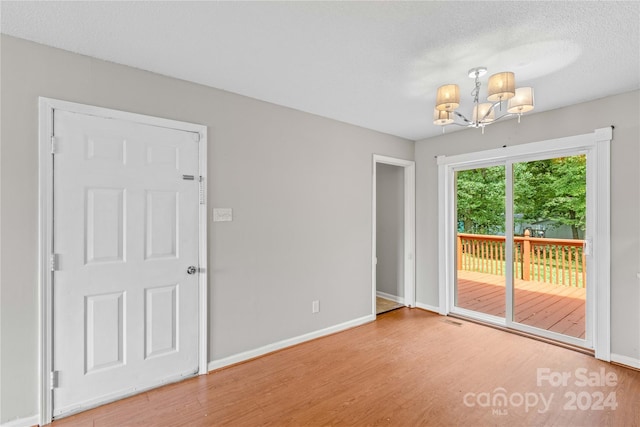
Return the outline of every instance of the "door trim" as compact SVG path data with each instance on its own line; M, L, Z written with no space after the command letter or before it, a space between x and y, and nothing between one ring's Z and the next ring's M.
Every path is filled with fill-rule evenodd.
M415 161L395 158L381 155L374 154L372 164L372 281L372 314L376 316L376 231L377 221L376 217L377 197L376 193L377 187L377 179L376 166L378 163L403 167L404 175L404 258L404 305L410 307L415 307L415 197Z
M202 125L149 116L48 98L39 97L39 220L39 264L39 347L39 417L41 425L48 424L52 421L53 405L51 383L53 344L53 303L51 290L53 283L52 267L50 258L53 251L53 162L52 149L53 141L54 110L60 110L107 118L117 119L149 125L191 132L199 136L199 174L203 179L201 202L199 206L199 264L200 268L199 281L199 328L198 375L207 373L208 338L207 331L208 306L207 301L207 201L206 193L207 175L207 127Z
M454 167L461 166L468 168L484 165L488 163L514 161L538 154L551 154L559 156L581 150L588 151L587 186L592 186L594 197L587 204L587 216L594 219L588 227L593 243L593 253L590 257L592 267L587 270L587 282L595 285L587 288L587 302L593 315L592 326L592 343L595 350L595 357L608 362L611 358L610 341L610 199L610 143L613 136L611 127L597 129L592 133L483 151L450 156L438 156L439 248L439 314L446 315L450 312L452 299L450 293L452 281L456 279L454 266L455 250L452 237L455 232L454 216L455 208L452 195L454 180Z

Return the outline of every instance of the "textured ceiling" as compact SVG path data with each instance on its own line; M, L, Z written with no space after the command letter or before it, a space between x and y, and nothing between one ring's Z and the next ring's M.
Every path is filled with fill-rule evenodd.
M414 140L440 134L441 128L431 123L436 87L446 83L460 84L463 114L471 111L472 80L467 77L468 68L486 66L490 74L506 70L515 71L517 86L534 85L538 112L640 88L640 3L634 2L282 2L52 2L17 2L2 0L1 5L1 33L210 86Z

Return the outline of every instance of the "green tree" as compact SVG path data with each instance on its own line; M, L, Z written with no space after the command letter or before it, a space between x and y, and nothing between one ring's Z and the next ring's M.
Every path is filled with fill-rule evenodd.
M571 227L573 239L579 239L579 230L584 230L586 223L586 157L581 155L514 164L514 211L518 216L518 222L529 223L544 220L550 220L559 225L567 225Z
M491 167L460 171L456 173L457 191L457 206L459 231L468 233L481 234L504 234L505 228L504 208L505 202L505 166L495 166Z
M513 171L514 177L514 205L515 221L522 224L533 223L548 219L558 225L567 225L571 227L573 238L579 238L579 230L584 230L586 222L586 157L581 155L536 161L515 163ZM456 172L459 231L477 234L503 234L505 229L504 207L505 201L505 166L497 166Z

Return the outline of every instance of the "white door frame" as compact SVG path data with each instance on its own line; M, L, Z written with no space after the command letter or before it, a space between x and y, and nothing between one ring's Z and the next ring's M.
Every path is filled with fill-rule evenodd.
M59 110L121 120L191 132L199 135L199 174L202 178L199 212L199 264L200 268L199 281L199 322L198 374L207 374L207 316L207 206L206 193L207 157L207 126L120 111L48 98L39 97L39 273L39 381L40 399L39 412L41 425L48 424L52 421L53 407L52 395L53 311L52 289L53 281L53 214L53 158L52 154L55 150L54 125L54 111Z
M610 342L610 142L612 138L612 128L596 129L593 133L478 152L438 158L439 190L438 194L439 214L439 314L446 315L451 312L453 300L450 290L455 279L455 250L454 239L456 228L454 216L455 206L453 191L455 167L480 167L496 162L508 163L540 154L560 156L582 150L588 153L587 160L587 186L594 196L587 202L587 217L593 219L588 224L586 240L591 240L592 254L588 257L587 283L594 284L587 287L587 299L592 316L592 342L596 358L610 362L611 355ZM486 316L489 322L496 321ZM507 240L511 233L507 229Z
M377 198L377 176L376 167L378 163L403 167L404 173L404 257L404 305L410 307L415 307L415 162L412 161L374 154L372 165L372 281L372 314L376 316L376 266L377 262L376 249L376 232L377 220L376 216Z

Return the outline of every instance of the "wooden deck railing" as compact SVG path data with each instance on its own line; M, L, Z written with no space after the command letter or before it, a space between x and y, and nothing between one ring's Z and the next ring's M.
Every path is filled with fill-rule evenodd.
M531 280L572 287L585 287L586 279L586 269L585 256L583 250L583 240L540 238L531 238L527 229L524 236L514 236L514 277L526 280ZM505 236L484 235L457 233L457 269L500 275L505 275Z

